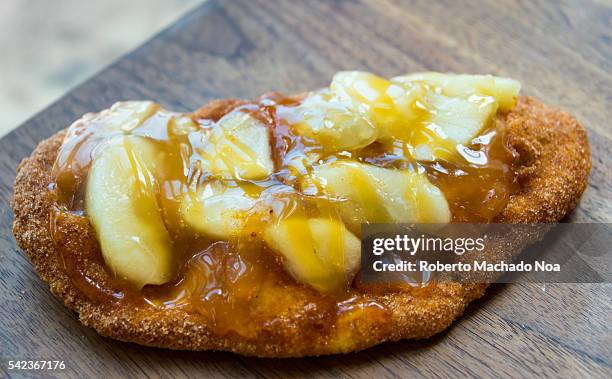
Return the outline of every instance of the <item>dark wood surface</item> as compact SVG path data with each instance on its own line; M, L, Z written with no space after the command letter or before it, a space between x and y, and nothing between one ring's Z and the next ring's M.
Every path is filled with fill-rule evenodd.
M271 89L291 93L326 86L334 72L341 69L367 69L387 76L420 70L491 73L520 79L525 92L575 114L589 130L594 165L588 188L572 220L608 222L612 219L610 103L612 99L612 7L606 2L460 1L243 1L207 2L153 39L75 89L0 141L0 357L4 376L8 359L62 359L68 367L61 374L73 376L210 376L217 377L242 376L291 377L313 375L325 377L502 376L612 376L612 285L606 284L495 285L465 313L446 333L425 341L389 343L356 354L316 358L279 360L246 358L226 353L180 352L149 348L102 338L78 322L75 316L54 298L15 245L11 232L12 215L8 205L16 166L40 140L61 129L86 112L102 109L121 99L154 99L171 109L189 111L211 99L227 97L254 97Z

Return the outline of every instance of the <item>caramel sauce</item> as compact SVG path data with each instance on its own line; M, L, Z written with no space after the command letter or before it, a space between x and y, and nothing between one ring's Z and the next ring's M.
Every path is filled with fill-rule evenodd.
M69 275L88 296L99 301L126 302L137 305L180 310L196 314L211 321L217 333L236 333L253 338L260 329L272 325L280 317L304 317L315 325L328 325L339 316L357 310L386 315L386 306L364 298L363 294L385 292L379 288L368 288L357 281L343 291L323 294L295 281L283 268L279 257L271 251L262 240L262 230L272 221L294 217L321 217L339 219L337 208L339 200L326 197L314 182L312 193L302 193L299 182L310 174L314 163L351 160L382 167L413 170L425 173L431 182L441 190L448 202L453 222L490 222L499 214L518 187L513 166L515 155L510 149L499 117L494 118L472 143L447 152L455 159L426 162L413 160L408 140L432 140L431 130L425 127L413 129L410 135L375 142L355 150L328 153L314 140L295 134L294 124L299 123L299 100L275 94L232 110L250 114L269 129L274 173L260 180L223 179L226 186L243 190L246 195L265 204L265 212L243 214L243 232L224 240L198 232L183 220L180 209L183 197L198 191L218 179L202 168L201 160L212 158L202 153L203 145L218 120L199 119L162 110L156 105L137 110L143 117L139 124L113 130L101 124L100 115L88 115L71 126L51 174L55 179L50 188L57 202L51 217L51 232L58 244L69 239L64 230L53 226L60 220L69 219L85 228L88 224L85 200L87 177L96 153L112 138L128 134L144 137L153 144L158 161L155 174L157 202L172 242L172 251L177 265L175 279L163 285L148 285L141 289L116 276L106 267L97 247L92 247L95 257L90 257L107 275L89 275L79 256L63 256ZM427 296L432 286L415 284L401 289L416 296ZM355 173L360 193L366 198L375 192L368 182L359 179L360 173ZM225 136L248 156L252 153L248 146L229 135ZM368 218L386 217L384 209L368 209ZM400 122L390 110L379 110L378 116ZM306 228L296 221L293 236L298 239ZM231 160L233 151L226 150L219 152L227 165ZM334 242L328 248L340 252L339 242ZM412 123L425 124L424 115L419 118ZM340 261L343 255L333 253ZM66 249L68 255L76 250Z

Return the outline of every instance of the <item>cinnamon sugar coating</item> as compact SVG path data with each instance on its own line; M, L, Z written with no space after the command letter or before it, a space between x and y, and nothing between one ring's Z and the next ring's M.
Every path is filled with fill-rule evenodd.
M98 258L99 248L92 226L66 218L56 223L56 227L64 229L65 240L53 241L50 229L50 216L53 200L47 188L52 181L51 170L66 131L61 131L37 146L32 155L20 164L15 182L12 206L15 216L13 231L18 244L30 259L42 279L49 284L52 293L78 314L81 322L105 336L146 345L175 349L204 350L226 350L246 355L281 357L344 353L363 349L386 341L415 338L426 338L442 331L463 313L468 303L484 294L486 284L464 284L454 283L438 284L423 297L405 293L365 294L365 298L384 305L390 313L378 312L368 307L346 313L329 323L330 318L320 317L306 306L289 308L277 317L276 322L263 326L252 337L233 333L216 334L207 318L179 310L164 310L145 305L141 306L106 301L88 296L70 278L62 261L61 249L69 249L76 258L86 262L87 276L103 283L109 275ZM508 223L553 222L560 220L575 207L586 186L591 163L586 131L572 116L527 97L521 97L515 109L503 116L511 144L519 153L522 166L518 172L522 190L513 196L496 221ZM241 103L237 100L217 100L196 111L199 116L217 118ZM510 250L519 249L541 237L537 235L509 236L498 244L498 250L491 253L502 256ZM299 293L305 300L296 304L307 304L312 292Z

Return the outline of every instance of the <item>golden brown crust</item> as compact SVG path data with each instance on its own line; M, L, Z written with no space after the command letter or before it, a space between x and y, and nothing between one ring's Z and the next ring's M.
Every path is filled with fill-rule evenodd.
M15 215L13 232L20 247L24 250L43 280L48 283L52 292L70 308L77 312L82 323L109 337L142 344L176 349L225 350L247 355L282 357L326 354L355 351L386 341L410 338L426 338L443 330L462 314L467 304L484 293L486 285L449 283L440 285L426 296L415 297L407 294L366 295L371 299L386 306L391 315L367 308L346 312L329 330L313 328L309 317L303 317L306 310L284 315L278 322L263 328L254 336L246 337L238 334L214 335L205 318L177 310L161 310L148 306L135 307L120 303L110 305L90 300L68 276L56 243L51 238L49 219L52 203L47 187L51 181L51 169L65 133L61 131L38 145L30 157L24 160L18 169L12 204ZM523 96L515 109L506 116L506 126L513 145L521 155L522 166L520 176L523 192L513 196L496 222L557 222L574 208L586 186L591 163L586 132L572 116ZM85 252L97 249L91 228L76 232L74 239L62 242ZM232 100L212 102L197 112L206 115L222 115L240 102ZM532 242L536 235L511 244L517 246Z

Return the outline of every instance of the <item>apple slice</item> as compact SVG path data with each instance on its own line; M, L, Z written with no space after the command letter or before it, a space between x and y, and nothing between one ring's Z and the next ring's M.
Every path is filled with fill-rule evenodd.
M207 184L195 193L189 193L185 195L181 203L180 212L183 219L189 225L199 232L206 234L214 238L227 240L232 237L244 232L244 225L246 218L247 212L257 204L257 200L251 197L240 187L228 187L224 184L220 182L213 182Z
M203 157L202 167L217 177L228 179L260 180L265 178L273 172L274 166L271 156L270 138L268 128L248 113L240 111L234 111L221 118L212 130L202 147L196 150Z
M296 132L318 142L328 152L359 149L368 145L376 140L378 136L378 130L368 118L332 98L328 93L315 93L309 95L299 106L297 110L302 120L292 125Z
M450 222L450 212L446 199L440 190L429 182L425 175L411 171L382 168L352 161L337 161L332 163L313 167L312 177L304 181L308 186L313 180L324 194L338 200L339 207L343 220L352 231L357 232L361 223L444 223Z
M160 105L150 101L126 101L124 102L118 102L114 104L108 109L94 115L90 121L100 125L105 131L110 132L116 131L129 132L141 125L145 121L156 113L160 109Z
M437 94L429 94L427 100L431 115L429 129L435 132L441 139L449 139L455 144L467 144L487 125L496 112L497 104L492 97L488 97L473 95L466 99L455 97L449 97Z
M349 286L360 265L360 240L347 230L341 221L325 218L308 218L294 217L279 222L268 227L264 232L264 239L269 246L282 257L284 267L295 280L311 286L318 291L326 293L341 291Z
M379 130L379 138L383 139L404 134L406 129L418 120L422 113L415 102L423 95L422 86L411 83L394 83L386 79L366 72L352 71L344 71L336 74L333 79L330 88L336 98L350 108L368 117Z
M86 212L98 236L105 262L115 275L131 282L139 288L147 284L163 284L172 279L175 273L175 264L172 254L172 242L163 220L157 199L157 184L154 176L156 156L154 147L151 142L141 137L127 136L120 136L98 150L89 173L86 189Z
M440 89L443 95L454 97L461 97L466 98L473 94L488 96L492 96L498 102L500 110L505 111L511 110L515 106L521 86L520 82L512 79L487 75L464 75L448 74L433 72L424 72L391 78L392 82L404 84L409 83L420 82L425 83Z

